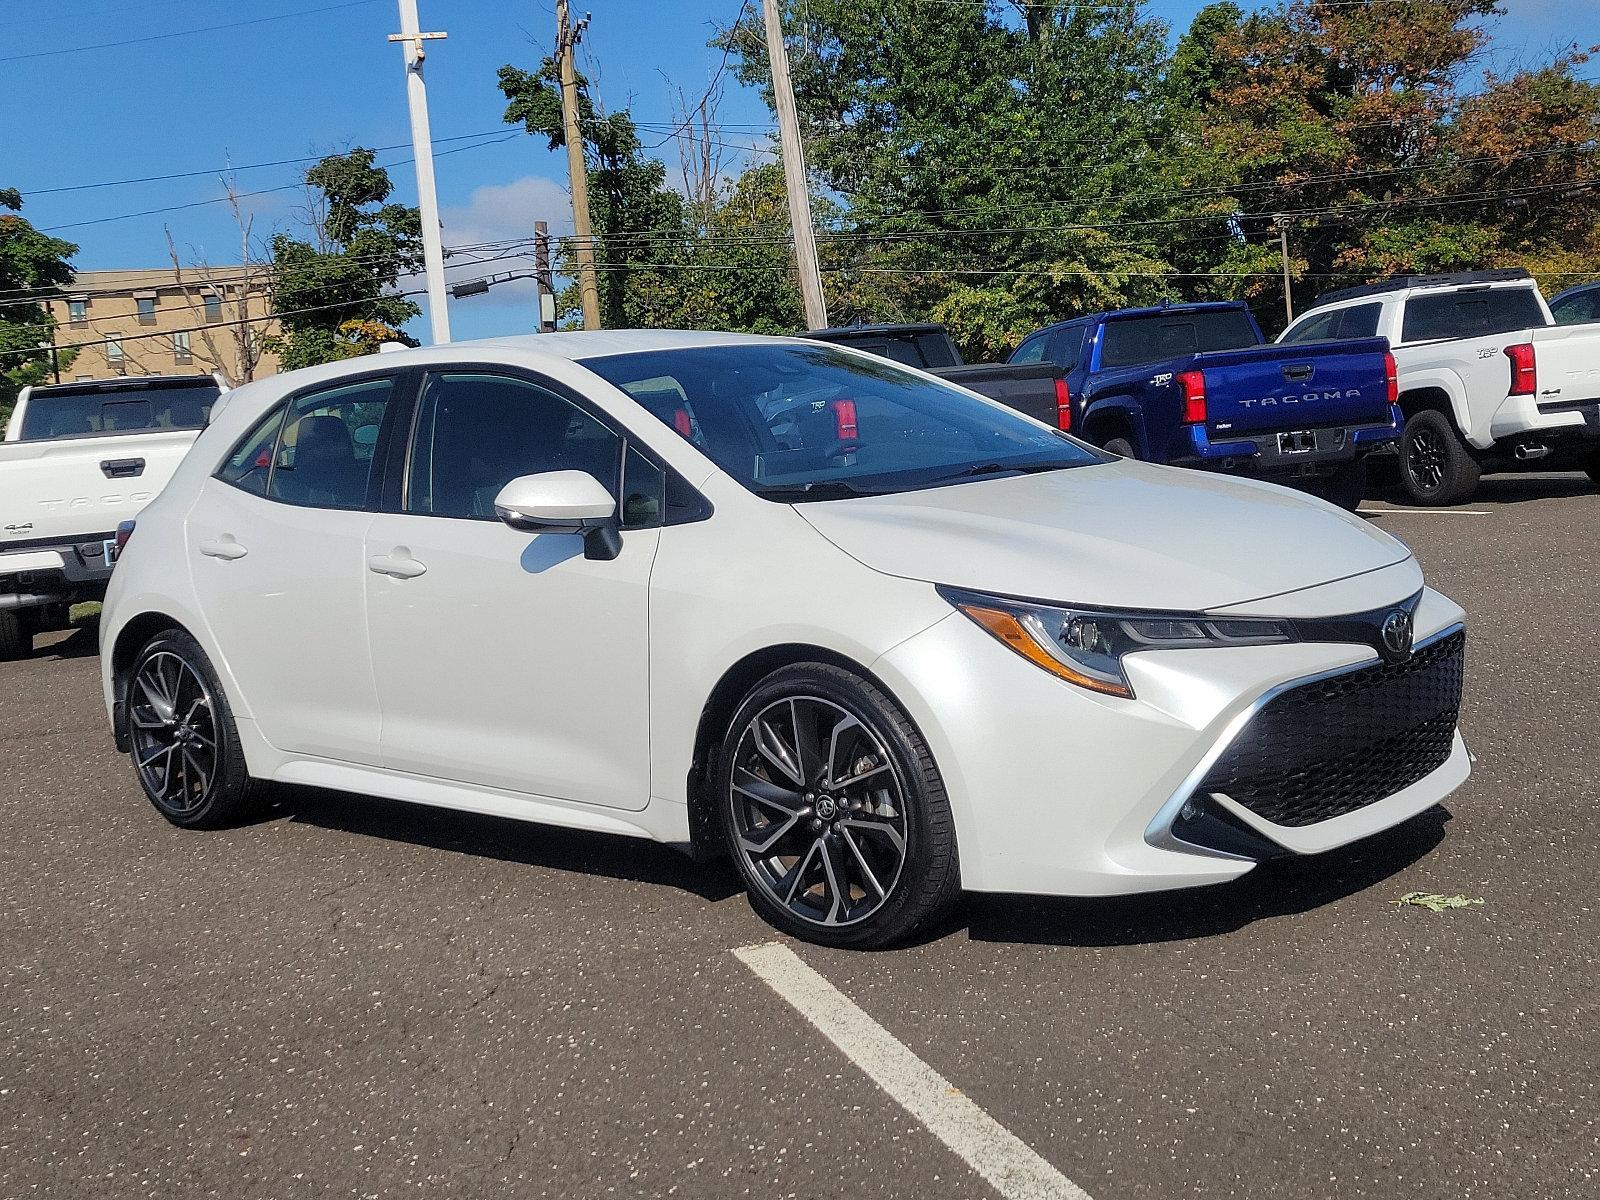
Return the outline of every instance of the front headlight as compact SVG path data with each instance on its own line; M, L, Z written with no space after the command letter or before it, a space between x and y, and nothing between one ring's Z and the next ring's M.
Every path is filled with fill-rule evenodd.
M1038 604L940 586L940 594L970 619L1018 654L1064 680L1093 691L1128 699L1134 696L1121 662L1124 655L1145 650L1277 644L1293 640L1293 632L1285 622L1255 618L1216 618L1205 615L1092 609Z

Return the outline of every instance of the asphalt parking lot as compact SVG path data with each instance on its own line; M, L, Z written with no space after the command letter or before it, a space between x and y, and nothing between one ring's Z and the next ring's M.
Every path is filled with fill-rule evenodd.
M81 629L0 670L0 1197L596 1196L995 1196L995 1191L731 952L775 937L750 911L729 869L698 867L666 848L329 793L290 791L269 819L221 833L182 833L157 818L105 734L92 629ZM1594 677L1600 612L1600 498L1582 475L1491 476L1467 508L1420 514L1369 503L1372 518L1414 546L1433 584L1466 606L1471 624L1464 731L1477 760L1474 778L1441 809L1347 852L1263 869L1223 889L1113 901L974 898L939 936L893 953L851 954L795 944L798 955L961 1092L1095 1200L1155 1197L1592 1197L1600 1194L1600 922L1597 918L1600 689ZM1437 913L1391 903L1406 892L1462 893L1483 905Z

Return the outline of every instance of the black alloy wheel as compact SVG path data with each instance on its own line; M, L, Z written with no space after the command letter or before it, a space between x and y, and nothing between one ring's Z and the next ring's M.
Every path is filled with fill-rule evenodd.
M959 892L953 825L943 788L926 745L905 716L877 688L843 670L822 664L808 664L777 671L752 692L735 716L721 754L720 787L726 839L759 912L778 927L802 937L834 945L873 946L903 939L949 905Z

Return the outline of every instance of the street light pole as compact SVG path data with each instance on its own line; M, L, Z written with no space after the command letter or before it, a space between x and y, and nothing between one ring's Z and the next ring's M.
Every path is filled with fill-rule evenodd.
M445 38L444 32L420 33L417 0L398 0L401 34L389 35L389 40L403 43L407 80L407 94L413 142L432 342L437 345L451 341L447 306L441 234L438 212L430 129L423 69L425 57L423 41Z
M1287 323L1292 324L1294 320L1294 313L1291 286L1290 261L1287 234L1290 222L1287 216L1275 215L1273 219L1279 234L1285 310Z

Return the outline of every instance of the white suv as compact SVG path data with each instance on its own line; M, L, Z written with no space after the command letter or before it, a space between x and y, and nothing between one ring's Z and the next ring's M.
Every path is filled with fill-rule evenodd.
M857 351L807 341L699 333L613 332L546 335L408 351L287 374L240 388L136 526L113 576L101 626L106 705L145 793L171 822L197 828L236 819L260 799L263 780L304 784L674 843L735 859L759 912L783 930L835 945L882 945L933 921L963 890L1097 895L1233 880L1272 855L1317 853L1385 829L1440 801L1468 776L1468 756L1455 725L1463 672L1462 610L1427 587L1403 544L1324 502L1264 484L1122 461L939 379Z
M1525 271L1515 269L1428 276L1407 276L1329 293L1278 338L1282 344L1378 334L1388 337L1398 370L1399 402L1406 421L1399 447L1401 483L1416 504L1445 505L1466 501L1474 491L1481 472L1547 460L1545 466L1575 465L1600 484L1600 324L1556 326L1534 280Z

